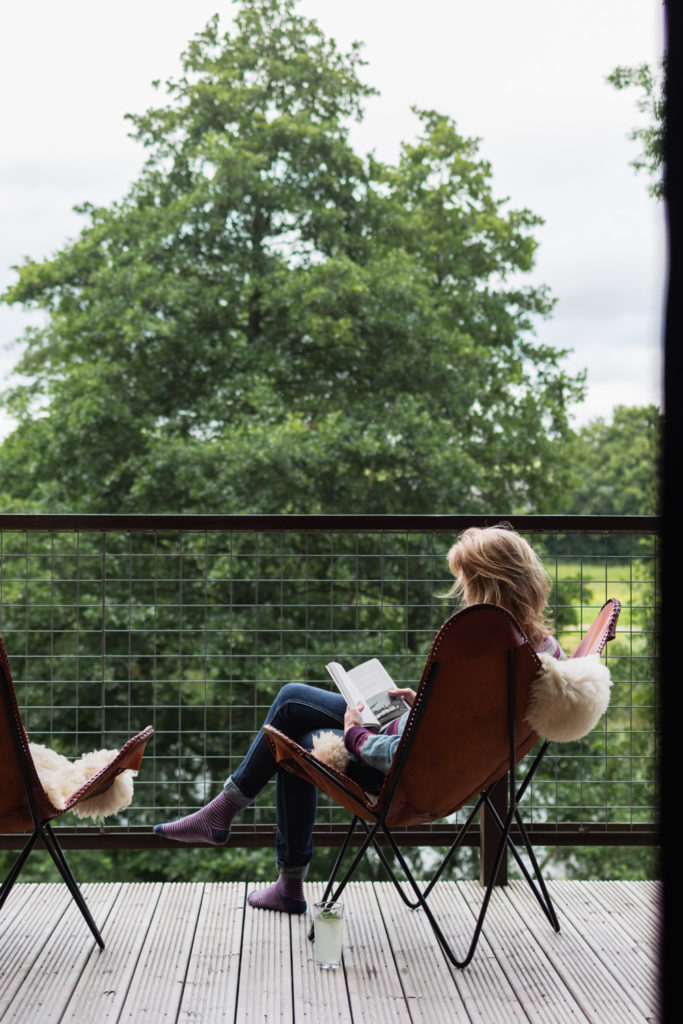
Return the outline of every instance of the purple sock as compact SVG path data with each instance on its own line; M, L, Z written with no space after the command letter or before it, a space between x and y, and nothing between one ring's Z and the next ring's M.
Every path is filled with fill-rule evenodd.
M250 906L260 909L274 910L291 914L301 914L305 912L307 905L304 898L303 879L289 877L281 874L276 882L265 889L253 892L248 895L248 902Z
M230 826L234 816L240 808L223 791L202 809L175 822L154 825L155 833L183 842L190 843L202 842L214 845L224 845L230 836Z

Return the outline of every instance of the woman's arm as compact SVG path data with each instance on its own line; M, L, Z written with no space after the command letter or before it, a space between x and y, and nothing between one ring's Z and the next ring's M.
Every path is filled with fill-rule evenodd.
M344 743L348 751L385 775L389 770L408 717L408 711L398 720L397 731L391 734L373 732L363 727L361 714L362 704L354 708L348 708L345 717ZM404 691L410 694L414 697L414 691ZM403 690L400 695L405 695Z
M348 751L360 759L362 759L362 749L368 738L376 734L375 732L363 726L363 721L361 713L364 707L363 701L354 707L347 707L344 717L344 743Z

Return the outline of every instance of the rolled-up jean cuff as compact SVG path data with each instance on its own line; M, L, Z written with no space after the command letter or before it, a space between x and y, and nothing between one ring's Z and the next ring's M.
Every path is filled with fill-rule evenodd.
M304 879L308 871L309 864L298 866L289 866L285 865L278 859L276 862L279 874L289 878L297 878Z
M253 798L245 795L233 781L231 775L226 781L224 785L224 792L233 803L236 806L241 809L253 802Z

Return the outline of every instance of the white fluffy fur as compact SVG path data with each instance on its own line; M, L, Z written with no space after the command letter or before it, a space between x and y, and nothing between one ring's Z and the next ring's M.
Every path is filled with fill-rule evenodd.
M349 754L344 744L342 737L332 731L324 731L314 735L312 753L320 760L341 773L345 773L349 763Z
M560 661L547 654L540 654L543 667L531 685L531 693L525 719L537 733L547 739L562 742L577 740L592 730L608 707L612 682L609 671L596 654Z
M107 765L119 752L115 750L100 750L87 753L74 762L42 745L31 743L29 749L41 783L54 807L63 811L70 796L79 789L94 775ZM133 795L133 778L137 773L128 769L120 773L106 791L74 805L72 811L79 818L89 817L100 820L130 806Z

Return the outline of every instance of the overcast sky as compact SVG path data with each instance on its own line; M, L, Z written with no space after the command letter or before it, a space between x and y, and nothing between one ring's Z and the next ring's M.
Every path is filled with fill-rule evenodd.
M367 119L352 132L357 149L395 160L401 142L414 140L416 125L410 105L436 109L454 118L462 134L481 137L481 154L492 163L495 194L545 217L533 280L547 283L558 300L552 321L538 323L538 335L542 342L573 350L566 364L571 371L588 368L589 397L576 414L577 425L596 415L608 416L616 403L641 404L660 401L661 327L665 278L664 210L647 194L647 180L628 165L638 152L626 133L643 120L635 108L635 94L614 91L604 78L617 65L657 61L663 46L662 0L419 0L302 0L299 6L345 49L355 39L365 42L365 79L382 93L367 103ZM78 234L82 221L71 208L84 200L104 205L122 196L142 165L143 150L129 138L123 115L159 103L150 81L175 75L183 47L217 10L228 24L233 5L225 0L119 0L115 5L83 0L33 0L29 3L3 3L0 12L0 88L2 119L0 162L0 292L17 277L10 268L27 256L42 260ZM13 343L32 319L17 307L0 306L0 386L6 385L21 350Z

